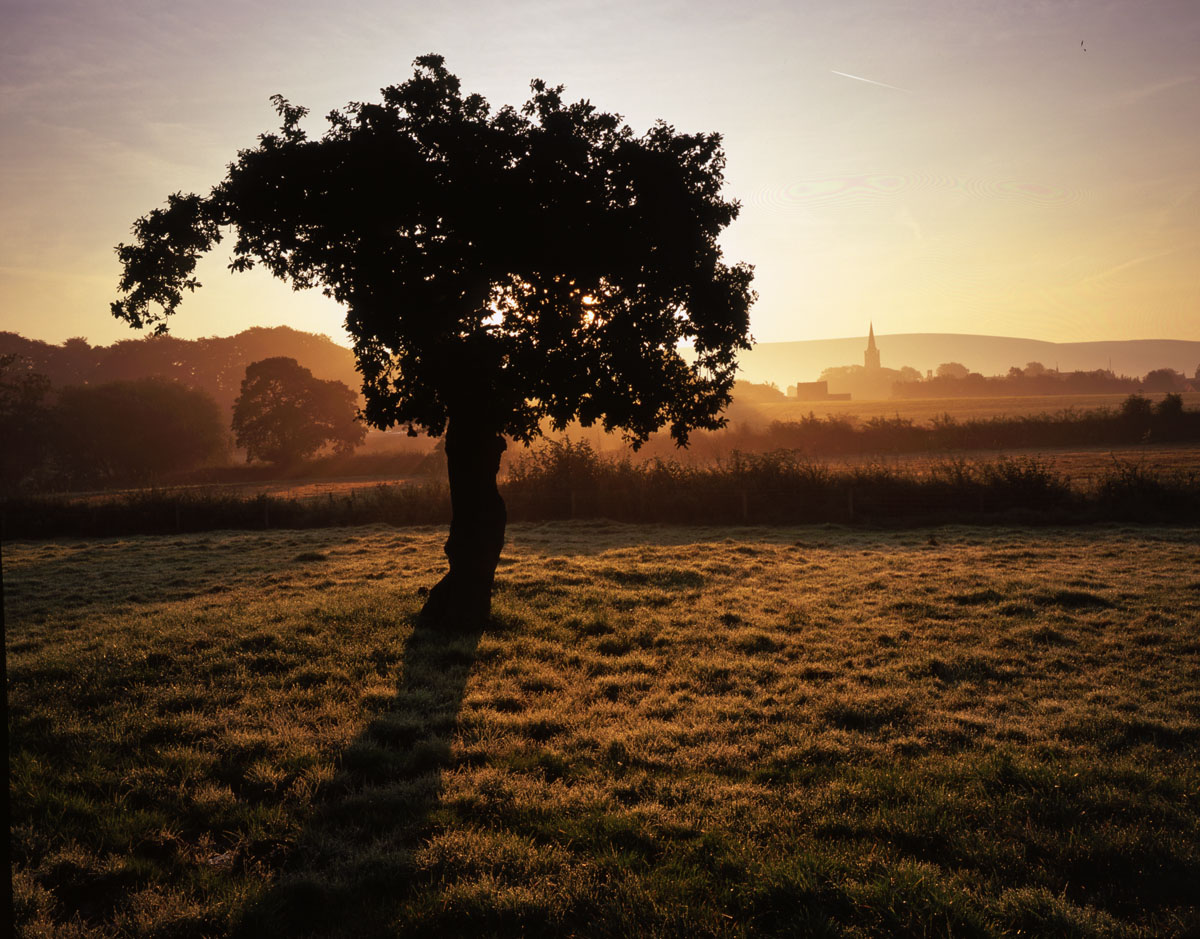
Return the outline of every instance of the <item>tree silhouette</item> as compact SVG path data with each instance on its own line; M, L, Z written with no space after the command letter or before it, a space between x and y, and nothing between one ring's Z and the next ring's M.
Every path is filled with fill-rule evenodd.
M337 455L349 453L364 440L366 429L356 418L355 392L341 381L316 379L309 370L288 357L273 357L249 364L234 407L232 425L237 444L247 450L247 457L280 464L293 463L309 457L329 444Z
M662 121L638 136L616 115L599 111L588 102L564 103L562 89L536 79L527 104L493 111L479 94L465 95L439 55L417 58L412 79L382 90L382 103L353 103L328 115L325 134L313 140L301 126L307 110L274 97L283 126L237 156L226 177L206 196L177 194L134 225L135 243L116 248L124 267L115 316L162 332L185 291L196 288L195 262L230 227L237 233L230 268L241 271L260 263L296 288L318 287L344 305L363 383L367 421L378 427L400 426L445 436L453 519L446 548L450 571L430 593L423 615L439 623L475 626L487 613L507 516L495 483L506 435L527 443L548 425L560 429L573 419L622 431L635 446L664 425L681 445L694 428L718 428L734 376L736 351L747 347L752 268L725 264L716 238L738 213L738 204L722 199L724 157L719 134L682 134ZM685 341L694 347L689 361L679 350Z
M55 459L59 469L72 484L145 483L166 473L189 469L225 456L228 450L228 432L216 402L206 393L160 377L61 388L53 413Z
M1183 390L1187 379L1182 373L1168 367L1153 370L1147 373L1142 383L1146 391L1155 392L1178 392Z
M32 370L27 359L15 354L0 354L0 440L4 440L4 446L0 448L0 491L13 490L44 460L50 436L49 410L44 401L50 390L50 381L46 376Z
M963 379L967 377L969 373L969 369L961 363L955 362L948 362L939 364L934 374L939 378L959 379Z

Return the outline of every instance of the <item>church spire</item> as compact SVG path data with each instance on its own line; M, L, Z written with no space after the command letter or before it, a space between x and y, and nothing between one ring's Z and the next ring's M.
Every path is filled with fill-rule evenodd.
M873 330L873 320L869 328L868 344L864 354L864 365L868 370L880 368L880 357L879 352L876 346Z

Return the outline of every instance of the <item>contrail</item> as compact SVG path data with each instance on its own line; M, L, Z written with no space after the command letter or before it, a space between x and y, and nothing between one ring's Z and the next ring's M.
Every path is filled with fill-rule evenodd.
M830 71L836 75L896 90L907 92L910 90L889 84L831 69Z
M1167 250L1151 254L1139 256L1115 265L1095 274L1082 278L1078 283L1087 284L1105 279L1121 271L1131 267L1177 253L1181 248L1172 248Z

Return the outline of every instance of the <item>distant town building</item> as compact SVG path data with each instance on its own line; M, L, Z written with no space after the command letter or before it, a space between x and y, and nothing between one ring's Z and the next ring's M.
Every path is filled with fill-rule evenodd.
M872 371L878 370L881 368L879 351L876 346L875 338L873 332L873 320L869 328L868 344L864 354L864 365L867 370Z
M852 394L855 400L884 400L893 396L893 387L898 383L921 382L921 372L908 366L898 369L885 368L881 364L881 355L875 339L873 320L868 327L867 344L863 354L863 365L830 366L822 370L820 380L813 382L800 382L795 385L788 386L787 393L789 397L810 401L851 400ZM830 385L840 390L833 392L828 391Z
M788 388L789 395L803 401L847 400L851 399L851 393L829 393L828 388L828 382L823 380L812 382L799 382L795 385Z

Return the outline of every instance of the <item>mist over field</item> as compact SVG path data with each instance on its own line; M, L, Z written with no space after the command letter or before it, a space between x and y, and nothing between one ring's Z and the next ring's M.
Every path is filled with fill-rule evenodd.
M447 637L413 626L423 590L441 566L441 529L376 527L5 543L14 880L24 935L573 935L612 936L914 935L1186 937L1200 928L1193 887L1200 874L1200 588L1196 529L968 527L852 531L841 527L672 527L563 522L513 526L497 584L495 619L485 630Z
M529 449L510 446L499 481L510 522L487 624L463 632L431 630L418 614L441 571L452 502L441 444L378 434L358 453L232 466L225 455L136 485L116 474L85 494L32 475L3 502L15 914L22 936L502 935L587 936L965 935L1188 936L1200 929L1192 886L1199 876L1200 590L1200 415L1197 392L805 401L769 385L737 382L726 428L696 435L686 452L655 436L639 452L578 425ZM239 413L229 379L256 353L336 349L325 340L284 331L193 344L165 339L110 350L29 345L55 376L94 376L60 391L20 377L12 387L70 402L122 389L204 396L209 393L138 372L171 361L175 376L227 395L211 414Z
M907 365L923 373L945 362L961 362L972 371L988 375L1003 375L1012 367L1036 361L1062 372L1108 370L1118 375L1143 375L1156 368L1171 367L1191 377L1200 363L1200 341L1157 339L1102 341L1049 342L1011 337L932 333L888 334L880 332L876 334L884 366L896 369ZM781 387L800 381L816 381L826 367L861 363L866 334L854 338L759 343L739 358L739 376L751 382L774 382Z
M22 939L526 939L890 939L896 937L1191 939L1200 935L1200 188L1200 5L1190 1L987 4L970 0L716 3L350 0L349 4L56 0L5 5L0 197L0 543L5 654L11 925Z

